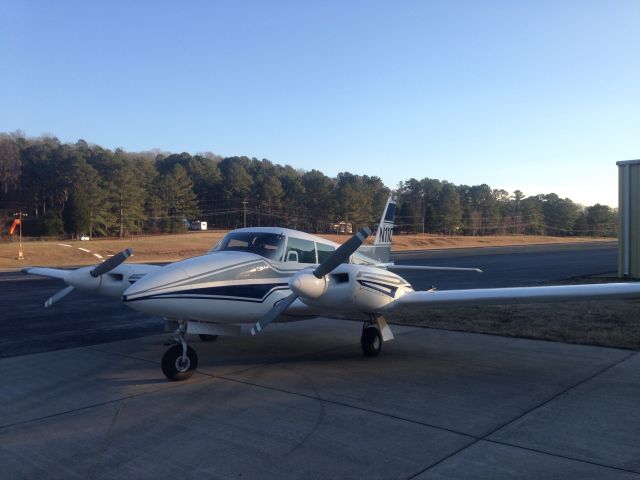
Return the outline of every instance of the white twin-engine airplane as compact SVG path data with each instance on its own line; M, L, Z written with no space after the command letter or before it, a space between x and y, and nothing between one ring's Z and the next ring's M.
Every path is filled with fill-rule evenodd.
M194 349L187 345L185 334L199 334L202 340L210 340L219 335L239 335L242 331L241 324L252 324L251 333L257 335L272 322L285 322L325 316L365 321L360 339L364 356L377 356L384 342L395 338L383 316L400 308L425 309L444 305L551 302L615 298L640 297L640 284L626 283L438 291L434 289L416 292L406 280L391 271L408 270L438 270L482 272L476 268L463 268L393 265L390 258L395 203L389 197L372 246L361 246L371 231L365 227L342 245L303 232L282 228L245 228L231 231L208 254L162 266L123 263L133 252L129 248L96 266L69 270L35 267L23 269L25 273L62 279L69 285L46 301L45 307L49 307L75 289L120 298L129 306L142 312L164 317L168 328L175 329L174 343L162 357L162 370L169 380L189 379L197 367L198 359Z

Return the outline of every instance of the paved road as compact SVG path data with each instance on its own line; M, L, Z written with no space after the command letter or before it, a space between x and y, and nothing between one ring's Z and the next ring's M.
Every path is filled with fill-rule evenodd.
M0 358L94 344L147 335L162 331L163 321L159 318L151 317L133 311L124 305L109 299L74 292L50 309L44 309L43 302L63 286L61 281L28 276L20 273L0 273ZM397 263L424 265L472 266L483 268L484 274L406 272L402 275L417 289L426 289L433 285L440 289L501 287L520 285L533 285L546 281L607 272L614 273L616 268L616 244L591 244L576 246L543 246L448 250L404 253L395 256Z

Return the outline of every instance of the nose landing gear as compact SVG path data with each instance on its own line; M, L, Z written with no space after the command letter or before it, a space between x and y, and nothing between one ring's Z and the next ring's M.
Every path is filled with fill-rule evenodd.
M187 345L185 338L186 328L186 322L180 320L179 325L174 337L177 343L167 350L163 356L161 364L163 372L168 379L174 381L185 380L191 377L197 368L198 364L198 358L194 349Z

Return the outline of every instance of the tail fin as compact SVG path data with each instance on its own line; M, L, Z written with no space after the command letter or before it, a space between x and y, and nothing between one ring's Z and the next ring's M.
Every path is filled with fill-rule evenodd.
M358 249L359 252L369 257L382 263L388 263L390 259L394 222L395 203L390 195L388 199L377 230L375 240L372 246L363 246Z
M379 224L374 243L374 246L388 246L390 250L392 240L394 223L395 202L393 200L391 196L389 196L381 220Z

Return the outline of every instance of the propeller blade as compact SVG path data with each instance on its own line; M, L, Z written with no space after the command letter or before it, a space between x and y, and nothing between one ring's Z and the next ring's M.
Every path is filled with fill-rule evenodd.
M133 254L133 250L131 248L127 248L110 258L103 262L99 264L93 269L89 272L92 277L96 278L112 270L118 266L122 263Z
M45 308L47 308L51 306L70 293L75 289L73 286L67 286L67 287L59 291L51 297L45 302Z
M321 278L329 273L346 260L354 253L371 233L371 229L369 227L365 227L344 243L339 247L312 272L317 278Z
M260 332L265 328L282 313L298 298L297 294L293 293L276 303L273 308L269 311L261 318L257 321L251 332L252 335L255 335Z

